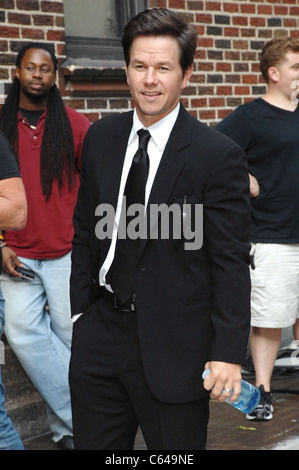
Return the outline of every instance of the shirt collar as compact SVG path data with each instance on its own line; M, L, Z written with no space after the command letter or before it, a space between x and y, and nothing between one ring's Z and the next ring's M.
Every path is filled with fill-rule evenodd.
M149 131L156 145L161 152L164 149L169 138L169 136L176 121L180 108L180 104L179 102L174 110L162 119L157 122L148 128ZM144 128L143 124L139 120L135 107L133 118L133 124L128 143L130 145L135 137L137 133L140 129Z

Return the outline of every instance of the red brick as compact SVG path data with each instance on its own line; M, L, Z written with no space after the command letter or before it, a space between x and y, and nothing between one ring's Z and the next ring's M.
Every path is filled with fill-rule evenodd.
M285 27L292 28L296 28L297 26L297 21L296 19L292 19L287 18L283 19L283 26Z
M242 16L234 16L233 19L233 24L236 25L243 26L247 26L248 24L248 17Z
M233 43L233 47L234 49L247 50L249 46L248 45L248 41L244 40L234 40Z
M191 99L191 106L195 108L200 108L207 107L207 99L205 98L199 98L195 99Z
M238 37L240 32L241 31L237 28L232 28L226 27L228 28L224 28L224 36L227 37Z
M180 9L184 10L185 8L185 1L183 0L169 0L169 8L172 9Z
M198 47L210 48L213 47L214 43L214 40L212 38L208 38L204 37L198 39Z
M0 8L3 9L13 9L14 7L14 0L0 0Z
M16 0L16 5L17 9L24 10L39 10L39 1L37 0Z
M15 27L7 27L5 26L1 27L0 25L0 37L9 38L18 38L19 36L19 28Z
M41 11L45 12L62 13L64 12L63 5L63 3L52 1L54 0L44 1L42 0L41 3Z
M206 119L204 120L211 119L215 119L215 111L213 110L203 110L199 111L199 118L202 119Z
M234 89L234 93L237 95L249 95L250 93L250 87L240 86L235 86Z
M53 26L54 24L54 19L53 15L46 15L40 14L42 15L33 15L33 24L37 26Z
M217 1L206 1L205 7L206 11L210 10L215 11L221 11L221 2Z
M201 23L206 23L211 24L213 19L212 15L208 14L204 14L200 13L201 14L196 14L196 22Z
M204 3L206 3L202 0L191 0L187 2L187 9L192 10L203 10L204 8Z
M232 87L230 86L226 86L222 85L224 86L218 86L216 90L216 94L221 96L222 95L232 95Z
M299 7L290 7L290 15L292 15L299 16Z
M223 98L209 98L209 106L214 107L223 107L225 104L225 99Z
M8 22L11 23L23 25L30 25L31 23L31 17L32 16L23 14L15 13L8 13Z
M237 2L235 3L223 2L223 9L226 13L227 12L235 13L239 11L239 6Z
M266 23L265 18L264 18L255 17L250 19L250 24L251 26L260 27L265 27Z
M242 4L240 8L241 13L254 14L255 14L256 10L256 6L252 4Z
M242 83L247 84L256 84L257 82L257 76L255 75L242 75Z
M39 29L27 28L23 28L22 31L22 37L28 39L43 40L44 38L44 31Z
M230 72L231 70L231 65L232 64L223 62L220 62L216 63L216 71Z
M264 15L272 15L272 6L270 5L258 5L257 14Z
M283 6L279 6L275 5L274 8L274 14L278 16L283 16L288 14L288 7Z
M206 76L204 74L200 74L194 73L193 74L190 80L190 83L195 83L193 84L200 83L205 83L206 80Z
M198 65L198 70L201 71L213 71L214 69L214 63L206 62L207 63L201 62Z
M49 30L47 34L47 40L54 41L64 41L65 35L65 31L63 30Z
M150 7L155 8L153 7L163 8L167 7L167 0L151 0L150 3Z

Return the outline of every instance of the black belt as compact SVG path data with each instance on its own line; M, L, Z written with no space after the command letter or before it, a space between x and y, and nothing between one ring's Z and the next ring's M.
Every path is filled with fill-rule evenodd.
M102 291L102 295L106 302L111 305L116 309L126 312L131 312L136 311L135 300L135 295L132 296L128 301L123 304L120 303L115 294L109 291L104 287L101 288Z

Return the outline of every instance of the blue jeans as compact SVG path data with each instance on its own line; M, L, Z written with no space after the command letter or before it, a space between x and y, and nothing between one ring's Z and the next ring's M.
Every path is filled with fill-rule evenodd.
M18 433L14 427L12 423L5 410L4 405L5 398L4 397L4 388L1 377L1 367L0 369L0 450L24 450L23 445ZM4 300L0 289L0 341L2 335L4 323ZM4 358L0 353L0 365Z
M1 277L1 286L5 302L5 335L10 345L27 374L49 407L48 413L50 429L53 433L53 438L56 442L66 435L72 435L72 421L70 395L68 377L72 331L69 294L69 281L71 264L70 253L60 258L44 260L35 260L19 257L20 261L28 268L35 272L35 280L27 281L15 277L11 277L4 273ZM49 310L45 309L48 302Z

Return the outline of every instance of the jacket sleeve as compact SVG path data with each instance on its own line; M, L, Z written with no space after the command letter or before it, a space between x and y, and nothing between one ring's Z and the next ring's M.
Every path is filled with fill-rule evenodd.
M250 246L249 242L250 220L250 205L249 182L246 156L240 147L231 141L219 159L207 184L204 198L204 227L205 239L207 244L213 290L213 310L212 317L214 332L211 354L211 360L215 360L234 363L243 363L246 359L247 345L250 323L250 287L249 258Z
M86 161L88 153L88 133L84 142L82 152L82 168L80 174L80 186L78 192L78 196L73 218L74 231L72 255L72 265L70 281L70 290L71 310L72 316L76 314L81 313L91 304L91 249L90 218L90 211L88 201L88 190L86 178Z

